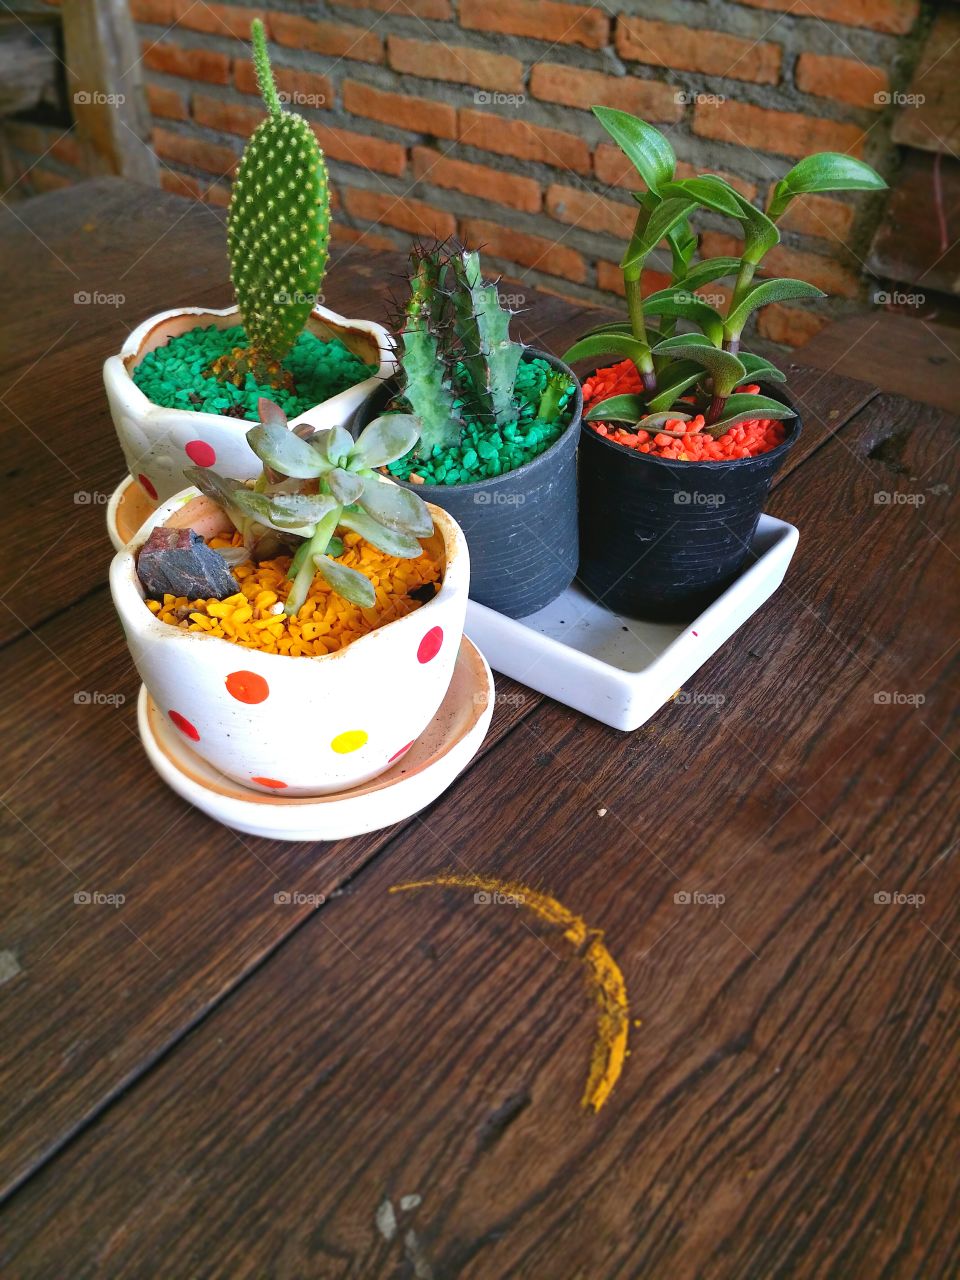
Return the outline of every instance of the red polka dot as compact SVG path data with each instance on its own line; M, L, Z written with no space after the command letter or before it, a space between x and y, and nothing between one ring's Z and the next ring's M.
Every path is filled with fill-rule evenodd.
M201 440L191 440L184 446L185 452L192 462L201 467L209 467L214 465L216 461L216 453L212 446Z
M173 724L186 736L194 741L200 740L200 734L194 725L182 715L178 712L174 710L169 710L168 715Z
M254 783L265 787L278 790L286 788L288 784L282 781L265 777L254 776L250 779Z
M414 745L412 740L392 756L390 758L389 763L397 759L404 754Z
M420 643L417 653L418 661L422 664L429 662L438 654L443 642L443 631L439 626L433 628L426 633Z
M241 670L230 673L226 678L225 684L228 692L237 700L249 704L256 704L264 701L269 696L269 687L267 681L260 675L251 671Z
M156 488L148 477L144 473L139 473L137 479L142 487L152 499L157 500L158 496Z

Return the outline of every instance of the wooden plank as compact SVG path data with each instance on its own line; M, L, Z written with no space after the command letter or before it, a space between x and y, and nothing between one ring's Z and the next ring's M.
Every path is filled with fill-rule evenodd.
M948 6L937 13L912 78L908 94L895 119L892 136L895 143L932 152L941 152L956 155L960 147L960 83L957 76L956 48L960 40L960 13Z
M107 596L100 591L6 648L3 667L3 740L7 744L5 789L0 806L3 900L0 952L14 956L19 975L4 987L1 1082L5 1122L0 1140L1 1194L148 1066L252 970L316 907L310 901L277 906L272 895L282 890L330 896L397 833L399 826L350 841L290 844L240 835L210 821L175 795L154 774L139 744L136 726L137 678ZM517 720L533 711L541 697L499 677L494 721L482 750L491 750ZM77 892L125 895L120 907L76 904Z
M145 98L139 43L127 0L62 0L61 10L68 85L79 134L88 143L92 171L111 173L156 186L159 180L159 163L150 145L151 119Z
M777 489L773 510L805 529L797 559L784 588L695 679L701 699L669 705L640 733L625 736L546 702L363 875L313 917L176 1050L22 1189L7 1208L2 1264L15 1275L186 1273L199 1275L513 1277L849 1275L903 1278L954 1274L960 1264L960 1227L956 1215L956 943L960 921L955 838L959 804L951 727L959 619L946 496L960 481L954 418L882 397ZM631 1056L606 1106L595 1118L578 1107L596 1028L578 952L523 907L476 903L468 890L431 890L390 897L390 885L449 869L503 877L553 894L604 935L632 996ZM170 965L179 957L177 913L194 911L189 877L149 935ZM255 904L238 892L207 927L240 940ZM157 897L179 855L164 851L142 892ZM876 903L875 893L924 893L921 906ZM723 894L723 904L678 903L676 893ZM301 854L299 887L318 881ZM24 1077L46 1090L42 1061ZM144 998L136 983L123 982L127 1002ZM891 591L891 564L908 568ZM904 500L877 503L881 489Z
M935 291L953 295L960 294L960 249L953 230L960 207L960 161L951 156L935 156L913 151L907 151L868 255L867 269L883 280L895 282L875 290L875 296L885 297L900 294L906 299L900 306L909 306L914 312L935 312L944 300L935 297Z
M20 16L11 13L0 16L0 117L44 106L52 110L64 110L62 65L56 51L61 45L60 19L58 15L32 13Z

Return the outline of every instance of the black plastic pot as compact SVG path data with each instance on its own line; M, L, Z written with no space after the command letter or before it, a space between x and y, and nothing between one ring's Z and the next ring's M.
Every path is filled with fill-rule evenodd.
M546 606L572 582L578 567L577 477L576 460L582 410L582 393L579 382L568 366L552 355L528 347L524 359L540 358L569 375L576 387L572 420L559 439L538 457L509 473L459 486L415 484L397 480L426 500L447 510L465 531L471 563L470 598L510 617L524 617ZM354 436L383 411L398 392L396 380L388 380L357 411L352 426Z
M677 462L643 454L606 439L584 422L581 436L579 469L581 538L580 581L593 596L614 612L650 621L688 621L695 617L739 576L750 556L750 545L773 478L801 433L801 418L785 419L789 434L780 446L756 457L714 462ZM792 402L779 386L761 384L762 392L794 408Z

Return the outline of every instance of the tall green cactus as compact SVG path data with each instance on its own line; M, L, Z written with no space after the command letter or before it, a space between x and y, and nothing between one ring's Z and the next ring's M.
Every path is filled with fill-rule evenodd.
M303 330L321 288L327 261L330 224L328 181L323 153L308 123L298 114L284 111L272 75L262 21L255 19L252 25L253 60L260 90L269 114L247 141L233 188L228 217L228 247L232 279L249 344L248 350L239 349L218 361L213 370L220 377L242 382L248 370L276 385L286 385L280 364Z
M450 260L457 286L452 292L456 329L462 345L461 359L469 374L481 416L503 426L516 421L518 410L514 395L515 380L522 353L522 345L511 341L509 335L510 313L501 306L496 285L483 283L478 253L464 250Z
M401 337L403 345L401 357L405 383L404 394L419 424L422 450L429 452L434 446L449 447L458 441L461 423L452 388L452 374L449 357L444 350L446 295L441 291L447 261L441 250L425 251L415 248L411 254L414 270L411 281L411 296L406 309Z

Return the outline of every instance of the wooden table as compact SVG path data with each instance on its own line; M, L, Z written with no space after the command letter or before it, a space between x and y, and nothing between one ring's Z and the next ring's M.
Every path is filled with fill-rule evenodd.
M4 729L2 995L2 1274L6 1277L444 1277L594 1280L618 1277L941 1277L960 1269L957 1162L960 935L956 698L960 629L955 499L960 473L957 419L827 372L789 367L806 428L768 508L801 527L800 547L783 587L691 681L688 700L668 705L637 733L620 734L499 677L496 718L482 753L437 804L399 827L336 844L288 844L238 836L184 805L152 772L136 738L136 678L108 597L103 502L123 472L100 381L100 364L141 317L176 303L226 303L222 226L209 210L109 180L3 211L0 250L8 292L2 317ZM503 878L552 895L603 936L628 985L630 1054L608 1102L596 1115L580 1106L597 1023L579 950L523 907L478 903L460 888L389 894L392 885L449 871ZM357 247L336 252L328 301L346 314L377 317L396 268ZM560 352L587 319L566 303L529 291L521 332ZM125 295L120 305L73 303L80 291ZM123 894L121 906L77 903L77 893Z

